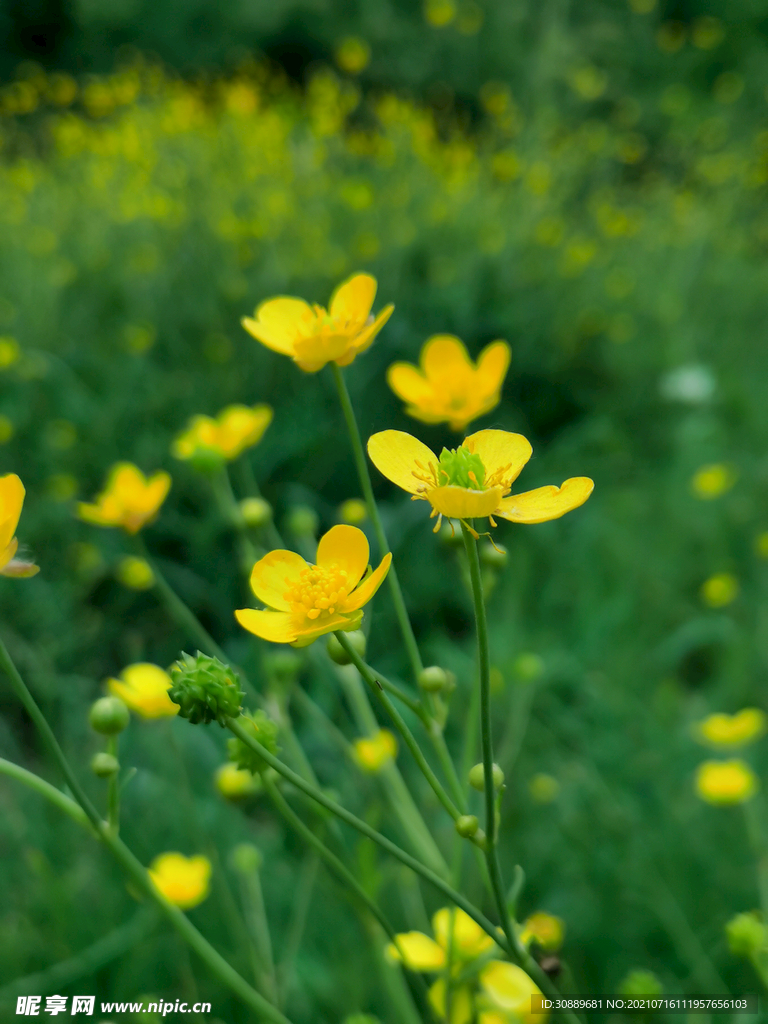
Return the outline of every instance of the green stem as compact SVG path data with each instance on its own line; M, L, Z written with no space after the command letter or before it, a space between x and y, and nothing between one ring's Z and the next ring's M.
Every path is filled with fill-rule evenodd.
M108 808L108 823L110 827L116 835L119 833L120 815L120 792L119 771L109 777L107 798ZM116 735L108 737L107 742L107 752L117 759L118 755L119 741L119 737Z
M466 912L484 931L498 942L500 938L498 931L491 922L464 897L450 886L438 875L370 826L307 782L274 756L254 738L242 729L237 720L230 718L225 723L231 732L260 755L266 763L309 797L378 845L430 883L452 902ZM502 940L502 948L506 948L506 940Z
M211 475L211 485L222 516L228 524L234 528L238 537L240 548L240 557L244 572L249 574L257 558L256 550L248 534L248 530L232 487L228 471L226 465L222 465L218 471Z
M295 960L299 952L307 921L316 880L319 860L313 851L308 856L304 863L293 893L293 911L291 923L284 944L282 958L277 969L283 995L283 1001L287 1000L291 985L291 977Z
M290 1024L289 1020L256 992L207 941L180 909L166 900L152 882L147 871L126 845L114 834L107 823L103 822L70 766L47 721L17 670L2 640L0 640L0 667L6 674L16 695L29 714L62 773L71 791L101 840L126 873L130 876L141 892L157 905L173 927L207 965L215 977L234 992L247 1005L265 1020L278 1024Z
M391 550L382 524L375 499L365 454L349 393L340 367L334 361L330 365L333 374L340 402L349 433L355 462L360 483L382 556ZM390 566L387 578L396 614L415 680L417 680L424 666L422 662L394 565Z
M765 840L762 817L759 806L761 802L759 797L746 802L743 806L748 841L755 860L760 904L764 919L768 914L768 851Z
M80 805L56 788L35 774L22 767L4 759L0 758L0 775L4 775L20 782L41 795L78 824L90 829L92 824Z

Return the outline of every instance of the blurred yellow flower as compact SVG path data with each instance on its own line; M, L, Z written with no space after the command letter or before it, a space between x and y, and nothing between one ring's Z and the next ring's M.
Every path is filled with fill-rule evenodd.
M145 525L155 518L170 489L171 479L168 473L161 471L148 478L132 463L118 463L112 467L105 488L97 497L95 504L80 502L78 508L78 515L83 521L107 527L121 527L131 534L135 534Z
M439 457L414 437L402 431L387 430L371 436L368 442L368 455L383 475L417 499L427 500L432 506L431 517L438 516L435 532L439 529L442 516L464 521L475 518L488 518L495 527L494 516L520 523L539 523L558 518L586 502L593 489L593 481L588 478L570 478L560 487L548 486L508 497L512 485L532 454L531 444L521 435L499 430L483 430L468 436L458 449L450 451L444 448Z
M231 762L227 762L218 768L214 777L216 787L220 794L229 800L236 800L259 792L261 786L260 777L252 774L249 770L240 768Z
M375 319L370 315L377 288L376 279L369 274L356 274L340 285L332 295L328 310L319 305L311 306L302 299L291 297L276 297L265 301L257 307L254 318L244 317L241 322L249 333L267 347L290 357L306 372L316 372L332 360L342 367L350 364L356 356L369 347L394 310L394 305L387 305Z
M368 515L366 503L361 499L353 498L343 502L339 508L338 515L342 522L351 525L358 525L366 520Z
M718 573L707 579L701 586L700 593L703 601L712 608L724 607L733 602L738 594L739 586L735 577L729 573Z
M455 18L457 11L456 5L453 0L426 0L424 8L424 15L427 21L434 27L443 27L451 22Z
M10 336L0 336L0 369L4 369L16 363L19 359L21 355L21 350L18 341L14 338Z
M13 437L15 430L13 423L8 417L3 414L0 414L0 444L6 443Z
M766 714L758 708L745 708L733 715L715 713L698 723L695 728L696 737L704 742L716 747L736 748L747 745L764 734L768 720Z
M180 707L171 701L168 692L172 684L170 676L160 667L150 663L136 663L125 667L118 678L107 679L107 686L111 694L121 699L132 710L144 718L150 719L175 716L178 712Z
M398 962L404 961L407 967L414 971L433 972L441 971L447 964L449 945L454 973L458 973L462 966L494 948L494 940L470 917L462 909L445 907L437 911L433 917L432 922L435 939L416 931L396 935L397 945L390 943L385 950L391 960Z
M422 349L420 357L421 370L408 363L392 363L387 372L387 380L391 389L408 404L405 411L414 418L427 423L448 422L452 430L461 431L473 420L493 409L499 403L503 381L510 362L510 348L505 341L494 341L481 352L476 366L471 360L464 344L456 337L449 335L437 335L429 338Z
M130 589L139 590L149 589L154 585L155 579L151 566L144 558L133 556L126 556L119 561L116 570L116 577L123 585Z
M523 943L527 945L534 941L544 952L556 952L562 945L565 933L565 924L559 917L540 911L528 917L524 923L520 938Z
M720 496L733 487L737 477L733 467L726 464L711 464L703 466L695 472L691 482L692 489L696 496L703 500L710 500Z
M39 573L39 567L29 562L15 558L18 547L18 540L15 535L23 504L25 493L25 489L19 477L15 474L8 474L0 478L0 575L12 577L29 577Z
M699 765L696 773L695 784L696 792L702 800L714 805L732 805L747 802L759 789L759 782L751 768L742 760L732 760L730 761L706 761Z
M209 885L212 868L210 861L203 855L187 858L179 852L167 852L156 857L148 869L151 880L162 895L170 902L182 909L191 909L205 900L209 892Z
M546 1021L548 1014L543 1012L533 1013L531 1009L531 997L544 994L527 974L517 965L504 961L492 960L481 972L479 977L482 990L487 1002L479 999L477 1003L482 1003L486 1012L481 1012L477 1024L506 1024L513 1021L517 1024L541 1024Z
M473 1019L473 1002L472 993L467 985L457 985L452 987L451 994L450 1017L447 1013L446 982L444 978L438 978L430 988L428 994L429 1001L440 1021L448 1021L448 1024L470 1024Z
M763 558L768 558L768 531L763 531L756 537L755 544L756 553Z
M308 563L299 555L289 550L275 550L266 555L253 566L250 582L254 595L268 607L264 610L242 609L234 612L238 622L250 632L268 641L302 647L311 643L320 636L337 630L348 631L358 629L363 616L362 607L372 598L385 578L391 562L391 554L387 553L376 570L368 574L369 545L363 531L348 525L336 525L327 532L318 544L316 565Z
M235 459L245 450L259 443L273 417L273 410L267 405L259 405L252 408L242 405L232 405L221 411L216 418L199 415L191 419L186 430L177 436L172 445L172 452L175 457L184 460L193 459L197 456L210 454L228 461Z
M358 37L346 37L340 41L335 50L336 63L340 69L351 74L356 74L365 69L370 61L371 49L368 43Z
M363 770L372 773L377 773L390 762L396 756L398 748L396 738L389 730L380 729L374 736L355 739L353 746L355 759Z

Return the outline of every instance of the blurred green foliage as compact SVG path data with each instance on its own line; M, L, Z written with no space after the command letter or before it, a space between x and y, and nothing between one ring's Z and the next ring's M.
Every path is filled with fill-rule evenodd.
M247 337L237 321L263 299L282 292L324 303L337 282L358 268L378 276L377 309L392 300L397 310L375 345L347 373L363 436L390 426L413 431L434 448L453 440L447 431L408 422L383 379L394 359L415 360L428 334L454 331L473 351L502 336L514 350L503 403L480 424L520 431L533 440L535 455L519 481L525 489L585 474L597 482L588 505L557 523L495 531L510 553L505 569L488 566L499 762L506 776L502 823L504 869L526 868L520 915L542 908L566 920L565 959L580 991L613 992L633 970L653 971L666 991L751 990L750 968L727 951L724 923L758 904L753 861L739 810L705 807L693 794L692 773L704 754L691 737L691 723L710 712L763 704L768 655L768 512L765 324L768 153L759 4L660 12L637 0L633 6L489 5L477 34L460 31L461 8L442 28L408 5L344 7L318 5L307 21L329 53L342 32L366 39L374 55L361 83L318 67L300 91L270 65L242 60L232 76L190 83L139 60L107 78L76 80L29 65L0 99L0 431L3 472L19 472L29 492L18 533L43 569L38 577L1 587L3 635L82 774L97 747L86 712L105 677L140 659L167 665L191 642L159 608L154 590L129 590L115 578L128 538L77 522L73 499L90 499L118 458L173 472L172 494L145 540L162 569L231 657L247 668L280 715L290 714L320 780L375 824L397 833L376 778L364 777L321 728L295 686L306 689L348 739L357 734L321 643L302 661L298 683L277 679L231 613L249 602L235 541L203 478L169 455L171 441L194 413L214 414L230 402L271 402L276 416L261 445L232 468L237 498L248 495L252 470L281 527L298 504L312 507L325 530L359 490L330 378L305 374ZM124 738L122 764L140 769L124 792L125 836L145 862L166 848L214 855L214 876L239 895L240 877L227 859L238 842L255 841L263 854L262 882L276 950L289 946L304 895L308 906L288 1009L297 1024L340 1020L358 1010L395 1021L386 993L390 978L344 897L260 797L243 813L217 796L211 777L226 755L221 731L173 721L134 722ZM129 919L136 904L110 863L54 811L4 781L0 787L1 985L72 957ZM474 672L470 605L455 547L432 535L424 509L374 478L424 657L457 675L447 729L449 746L460 755ZM200 991L222 1021L248 1019L161 928L117 957L64 983L106 999ZM182 34L158 5L77 5L80 46L99 63L96 31L155 48L180 63L225 59L240 27L230 7L201 7L204 31ZM368 889L384 899L398 928L429 930L424 913L440 905L396 866L351 837L347 844ZM408 678L388 598L383 590L369 619L369 661L397 679ZM24 716L0 686L0 749L54 778ZM248 971L225 893L218 891L192 918L241 970ZM236 9L262 41L300 10L287 3ZM453 833L403 753L398 760L443 847ZM725 465L723 493L702 497L692 483L701 466ZM432 86L430 108L365 85ZM735 578L728 603L704 600L702 585L721 572ZM454 106L455 93L477 96L471 125ZM161 31L190 50L178 56L159 45ZM759 744L747 755L762 776L767 760ZM120 18L144 34L118 34Z

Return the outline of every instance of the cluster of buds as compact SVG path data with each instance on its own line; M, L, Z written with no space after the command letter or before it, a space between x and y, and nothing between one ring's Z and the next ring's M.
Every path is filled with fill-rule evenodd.
M173 684L169 691L170 700L179 705L179 715L194 724L207 724L215 720L224 728L228 718L238 718L244 693L240 686L237 674L229 667L216 658L198 652L195 658L184 652L168 671Z

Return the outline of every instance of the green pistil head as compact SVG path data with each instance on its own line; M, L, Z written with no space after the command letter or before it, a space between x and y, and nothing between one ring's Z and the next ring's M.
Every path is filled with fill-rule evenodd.
M462 446L455 450L443 449L440 455L438 472L440 485L453 485L474 490L484 490L485 471L483 463L479 455L472 453L466 447Z

